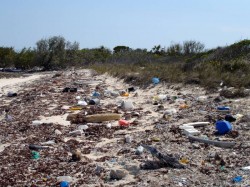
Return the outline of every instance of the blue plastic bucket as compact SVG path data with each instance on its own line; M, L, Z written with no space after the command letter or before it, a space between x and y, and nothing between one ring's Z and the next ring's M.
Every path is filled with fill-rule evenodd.
M231 131L232 130L232 126L230 122L222 120L221 121L217 121L216 124L216 129L219 134L223 134L222 135L227 133Z

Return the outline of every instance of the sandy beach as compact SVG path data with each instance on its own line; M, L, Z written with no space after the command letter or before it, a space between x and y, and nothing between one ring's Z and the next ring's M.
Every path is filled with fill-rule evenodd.
M234 129L240 134L236 137L228 134L219 137L214 135L215 129L214 121L222 115L215 110L218 105L230 106L234 115L239 114L245 115L249 113L250 98L222 99L219 104L214 101L219 95L218 93L211 94L199 86L161 83L157 85L152 85L144 89L134 86L134 90L126 96L114 94L124 91L133 86L106 74L98 76L89 70L79 70L74 73L70 72L62 72L60 76L54 78L50 75L34 75L22 78L0 80L0 87L3 95L11 89L18 93L17 97L8 98L4 95L0 98L2 102L0 109L3 115L5 108L9 110L8 114L13 118L8 121L2 116L1 120L0 143L1 168L0 181L1 186L8 184L15 186L31 185L42 186L52 186L59 185L61 177L66 177L73 186L203 186L210 183L212 186L231 185L234 177L239 175L244 177L244 184L249 184L246 171L241 170L242 166L248 166L249 151L249 123L243 121L239 118L233 125ZM200 121L209 122L209 126L197 128L200 132L199 136L204 136L208 139L233 142L238 143L235 148L227 149L195 142L190 142L179 127L183 124ZM106 113L120 114L122 119L130 123L129 127L121 127L117 120L103 121L102 123L90 122L71 123L66 117L71 114L78 114L82 116L86 116ZM153 158L151 153L145 149L138 154L138 147L144 144L151 146L163 153L179 160L185 165L185 169L180 169L165 165L163 166L157 165L157 158ZM81 110L69 110L81 100L89 100L95 91L100 93L100 104L83 106ZM50 147L38 151L40 156L37 160L33 159L29 148L31 144ZM80 150L81 159L76 161L70 161L75 150ZM133 102L133 107L127 110L120 107L121 102ZM76 87L78 92L61 92L66 87ZM206 96L204 102L198 102L198 96ZM163 115L168 111L175 111L167 117ZM23 170L23 175L17 173L21 166ZM126 137L130 137L130 141L126 142ZM166 96L162 101L158 98ZM34 121L40 122L35 125ZM116 172L120 172L119 177ZM223 165L219 164L223 161Z

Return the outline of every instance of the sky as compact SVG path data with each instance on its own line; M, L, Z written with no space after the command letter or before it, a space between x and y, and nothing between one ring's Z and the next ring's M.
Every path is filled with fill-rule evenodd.
M103 46L113 49L115 46L122 45L128 46L132 48L144 48L151 49L156 45L160 45L166 47L173 43L194 40L204 43L207 49L228 45L243 39L249 39L250 35L250 0L0 0L0 46L13 47L17 50L21 50L24 47L35 47L38 40L55 36L62 36L68 41L72 42L76 41L80 43L80 48L93 48Z

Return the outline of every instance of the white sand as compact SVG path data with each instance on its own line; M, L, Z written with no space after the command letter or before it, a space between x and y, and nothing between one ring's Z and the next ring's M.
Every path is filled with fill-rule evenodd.
M0 80L0 95L3 94L3 95L7 94L8 90L9 91L17 92L20 88L20 87L22 84L31 82L40 78L46 75L38 74L34 74L36 75L31 75L27 77L13 78L5 79L7 78L1 79Z

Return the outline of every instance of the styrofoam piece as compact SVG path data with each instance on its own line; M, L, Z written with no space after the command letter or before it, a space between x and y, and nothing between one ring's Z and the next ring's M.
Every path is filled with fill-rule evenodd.
M245 167L240 168L243 170L250 170L250 166L247 166Z
M80 101L82 100L78 101L78 105L85 106L89 105L85 102L87 101Z
M195 129L184 129L184 134L189 135L199 135L200 133L201 132Z

